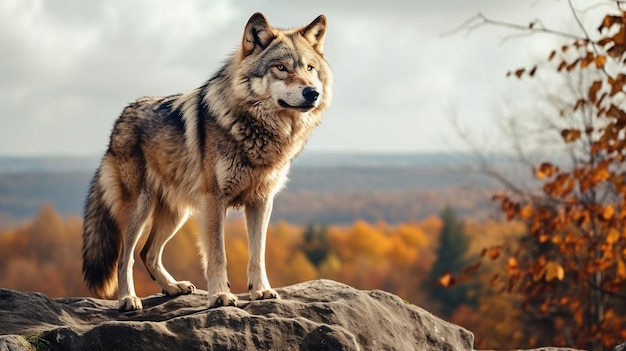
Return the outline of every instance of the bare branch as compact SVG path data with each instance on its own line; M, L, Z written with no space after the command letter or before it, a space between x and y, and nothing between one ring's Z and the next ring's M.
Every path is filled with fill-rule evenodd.
M448 36L459 32L464 29L468 31L472 31L484 26L490 25L508 28L520 31L526 34L543 33L557 36L569 39L579 40L584 38L570 33L548 28L538 19L532 21L527 25L523 25L491 19L479 12L475 15L471 17L458 27L442 34L442 36Z

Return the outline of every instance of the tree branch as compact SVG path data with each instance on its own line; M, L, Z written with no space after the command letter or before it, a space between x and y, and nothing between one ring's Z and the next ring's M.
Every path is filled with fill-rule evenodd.
M509 28L531 34L539 32L547 34L559 36L564 38L578 40L585 39L573 34L545 27L541 21L537 19L531 22L527 25L522 25L491 19L479 12L475 15L471 17L459 26L447 32L441 34L442 36L446 36L458 33L465 28L468 31L472 31L487 25L493 25L501 27Z

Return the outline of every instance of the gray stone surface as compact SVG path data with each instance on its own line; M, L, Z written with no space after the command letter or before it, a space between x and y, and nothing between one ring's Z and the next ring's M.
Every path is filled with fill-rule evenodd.
M42 294L0 289L0 351L11 350L20 351L36 349L57 350L299 350L382 350L460 351L472 350L474 336L469 331L440 319L420 308L406 303L398 297L382 291L360 291L343 284L327 280L316 280L278 289L282 300L249 301L247 294L239 294L240 306L206 309L207 293L200 291L192 295L173 297L153 296L142 299L144 311L117 312L117 301L88 298L69 298L51 299ZM542 351L563 351L569 349L543 348Z

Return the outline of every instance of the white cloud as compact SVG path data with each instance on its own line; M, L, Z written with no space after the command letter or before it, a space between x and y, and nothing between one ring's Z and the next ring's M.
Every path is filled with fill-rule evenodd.
M530 64L550 50L556 40L548 35L501 40L511 32L501 28L481 28L469 33L461 32L448 36L440 36L479 11L493 18L522 24L539 17L546 24L567 30L571 28L566 1L544 0L469 0L369 1L295 2L283 0L269 2L224 0L214 1L192 0L181 2L138 0L3 0L0 4L0 104L4 108L0 118L0 154L82 153L97 154L103 152L114 120L126 103L140 96L173 94L194 88L208 78L239 43L247 17L257 10L264 11L272 23L280 28L304 25L323 12L330 19L325 53L335 73L334 99L325 121L308 146L313 150L376 150L414 151L446 148L440 135L453 135L447 115L451 105L458 110L460 122L477 130L490 128L493 108L513 83L504 77L507 70Z

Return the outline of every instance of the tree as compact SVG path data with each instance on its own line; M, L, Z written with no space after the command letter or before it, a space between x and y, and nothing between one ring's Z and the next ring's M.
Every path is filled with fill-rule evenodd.
M614 9L606 13L598 27L593 30L586 28L570 0L567 4L583 35L577 35L550 30L537 21L521 26L491 20L481 15L476 16L479 25L488 24L503 25L525 31L556 34L566 39L565 44L549 53L545 65L518 69L509 73L512 77L532 79L539 69L546 69L564 77L585 77L578 80L577 95L568 101L562 101L554 126L569 157L567 162L542 161L534 165L532 170L539 185L534 191L524 191L507 179L495 173L507 189L493 197L509 220L521 220L527 224L528 234L518 249L505 260L503 290L522 294L528 328L523 330L529 343L547 343L585 348L594 351L608 349L626 338L624 313L626 276L626 133L626 113L624 106L626 95L626 14L620 1L614 1Z
M463 222L456 218L453 208L447 207L440 214L443 225L439 239L439 245L436 252L436 260L431 271L428 282L432 285L428 287L429 291L430 299L439 303L439 308L442 316L449 318L460 305L475 305L475 299L468 294L475 287L470 284L456 284L450 287L451 272L457 272L462 270L468 265L469 261L467 255L469 247L469 238L465 235Z
M329 252L329 245L326 234L327 226L322 224L315 225L310 223L306 227L304 234L304 241L302 249L311 263L316 266L319 267L321 263L325 260Z

